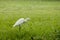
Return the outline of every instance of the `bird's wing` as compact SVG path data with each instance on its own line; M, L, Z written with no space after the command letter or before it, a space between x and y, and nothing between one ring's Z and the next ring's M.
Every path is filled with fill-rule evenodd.
M20 18L22 19L17 20L15 24L13 25L15 26L20 25L24 22L24 18Z

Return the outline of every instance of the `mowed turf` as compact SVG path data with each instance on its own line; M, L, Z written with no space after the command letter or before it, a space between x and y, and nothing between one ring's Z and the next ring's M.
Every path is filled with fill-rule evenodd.
M49 1L42 1L44 2L40 1L0 1L0 40L20 40L18 39L23 40L33 40L31 39L36 40L60 40L60 2L56 1L58 2L54 1L55 2ZM13 28L13 24L20 18L26 18L29 17L30 18L30 22L29 20L28 22L21 25L21 29L19 33L19 28L17 27Z

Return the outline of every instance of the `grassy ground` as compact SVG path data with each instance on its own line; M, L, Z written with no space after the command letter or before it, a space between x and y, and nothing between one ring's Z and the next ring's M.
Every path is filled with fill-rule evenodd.
M20 40L18 39L23 40L60 40L59 37L60 39L60 2L55 2L49 1L51 2L47 1L49 2L44 1L46 2L42 1L44 2L39 1L41 2L37 1L0 1L0 40ZM19 33L18 27L12 28L14 23L17 21L15 20L18 20L20 18L22 17L27 18L25 17L30 17L30 21L22 25L20 32Z

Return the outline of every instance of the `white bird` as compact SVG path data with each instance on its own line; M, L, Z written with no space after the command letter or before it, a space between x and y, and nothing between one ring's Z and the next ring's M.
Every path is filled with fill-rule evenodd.
M21 18L20 19L16 21L16 23L12 26L14 27L19 26L19 30L20 32L21 25L26 22L30 20L30 18L25 18L27 19Z
M29 20L31 19L29 18L23 19L25 18L20 18L20 19L16 21L16 23L12 26L14 27L19 26L28 21Z

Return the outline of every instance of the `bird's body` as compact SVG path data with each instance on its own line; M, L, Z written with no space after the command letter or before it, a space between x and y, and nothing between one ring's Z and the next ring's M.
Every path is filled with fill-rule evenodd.
M16 21L16 22L13 26L13 27L21 25L23 22L24 24L24 18L20 18L20 19Z
M13 26L13 27L18 26L19 26L25 22L26 22L30 19L29 18L23 19L25 18L20 18L20 19L16 21L16 22Z

